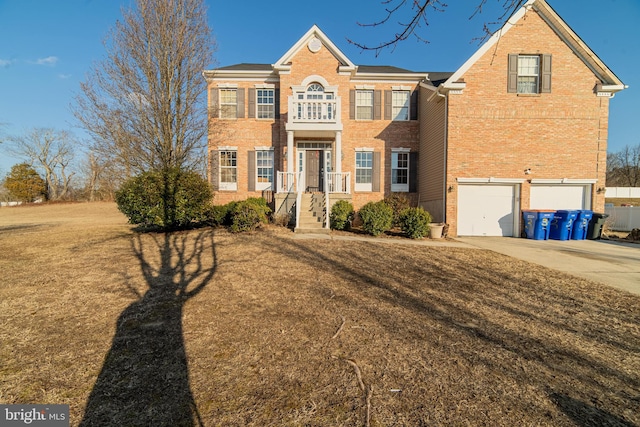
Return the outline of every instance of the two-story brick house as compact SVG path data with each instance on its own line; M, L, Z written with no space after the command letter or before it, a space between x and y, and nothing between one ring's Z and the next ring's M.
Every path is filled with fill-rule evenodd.
M264 195L273 201L276 211L294 214L298 230L308 226L301 212L313 211L321 227L326 223L326 207L339 199L350 199L356 208L396 192L405 193L414 204L426 208L436 220L450 224L450 235L520 235L520 210L532 208L603 209L609 99L625 86L543 0L530 0L459 69L452 73L414 72L388 66L358 66L352 63L318 27L313 26L275 64L241 64L203 72L208 84L210 115L209 153L210 177L218 203Z

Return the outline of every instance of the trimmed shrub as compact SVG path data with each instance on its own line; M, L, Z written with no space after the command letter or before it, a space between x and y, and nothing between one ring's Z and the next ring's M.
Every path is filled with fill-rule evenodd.
M401 226L401 220L400 218L403 211L410 207L410 203L409 198L405 194L401 193L393 193L384 199L385 203L386 203L392 208L393 212L393 226Z
M353 205L349 202L345 200L339 200L332 206L330 214L330 228L338 230L348 230L350 226L350 221L352 221L354 216L354 212Z
M116 200L119 210L127 216L130 223L150 227L156 227L164 230L183 228L209 221L213 196L208 182L195 172L176 168L166 170L156 170L143 173L127 180L116 193Z
M232 232L238 232L255 230L261 223L268 223L268 216L271 212L264 198L250 198L244 201L237 202L231 211L231 224L230 228Z
M374 236L377 236L391 229L393 218L393 210L388 204L383 201L379 201L377 202L370 202L364 205L359 211L359 215L362 221L362 226L364 231Z
M429 232L429 224L431 221L431 215L421 207L414 208L412 207L404 210L400 216L400 225L404 233L409 237L413 239L419 239L425 237Z
M214 205L210 208L209 215L209 224L214 226L225 225L231 225L232 217L231 213L237 202L231 202L224 205Z

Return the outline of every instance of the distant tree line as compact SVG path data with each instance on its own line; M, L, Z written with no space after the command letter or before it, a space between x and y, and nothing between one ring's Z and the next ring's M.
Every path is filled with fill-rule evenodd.
M606 185L609 187L640 187L640 144L633 146L626 146L618 152L608 154L607 161L607 170Z

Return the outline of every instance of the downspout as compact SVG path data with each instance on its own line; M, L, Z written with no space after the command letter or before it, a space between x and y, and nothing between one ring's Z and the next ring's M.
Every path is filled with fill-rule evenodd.
M447 223L446 211L447 203L447 166L448 154L447 150L448 136L448 95L439 93L440 88L439 87L435 94L444 99L445 105L445 117L443 141L443 152L444 156L443 167L443 198L442 215L443 223Z

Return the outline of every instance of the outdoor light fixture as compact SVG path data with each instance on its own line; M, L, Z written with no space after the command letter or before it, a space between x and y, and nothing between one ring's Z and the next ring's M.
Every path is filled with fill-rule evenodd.
M531 170L532 169L528 168L524 170L524 172L526 175L530 175L531 174Z

